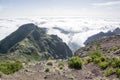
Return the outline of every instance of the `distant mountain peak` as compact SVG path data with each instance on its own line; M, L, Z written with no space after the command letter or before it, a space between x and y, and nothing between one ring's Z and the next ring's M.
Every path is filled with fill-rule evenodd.
M103 37L107 37L116 35L120 35L120 28L116 28L115 30L106 32L107 33L101 32L96 34L89 37L88 38L84 43L86 45L92 42L97 39L97 40Z

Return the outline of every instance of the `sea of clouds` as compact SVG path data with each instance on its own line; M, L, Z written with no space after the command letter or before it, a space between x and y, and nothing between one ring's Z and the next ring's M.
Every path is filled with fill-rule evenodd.
M29 23L33 23L39 26L40 27L47 28L48 31L47 32L48 34L52 34L57 35L66 43L67 43L72 50L73 52L79 48L84 46L84 44L83 44L87 38L102 31L102 32L113 31L115 28L120 27L120 18L101 18L89 17L91 18L85 17L38 17L36 18L11 18L13 19L9 18L0 18L0 40L4 39L7 36L11 33L15 31L19 27L24 24Z

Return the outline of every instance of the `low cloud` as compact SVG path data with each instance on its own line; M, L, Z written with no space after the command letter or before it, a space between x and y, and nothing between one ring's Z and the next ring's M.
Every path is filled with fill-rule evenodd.
M98 6L111 6L120 5L120 1L110 1L110 2L98 3L94 3L91 5Z

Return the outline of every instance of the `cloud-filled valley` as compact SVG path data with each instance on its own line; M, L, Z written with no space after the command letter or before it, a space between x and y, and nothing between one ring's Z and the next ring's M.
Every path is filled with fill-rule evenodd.
M0 22L0 40L1 40L7 36L14 31L20 26L27 23L33 23L39 26L40 27L47 28L47 33L49 34L53 34L57 35L61 38L62 38L63 41L66 42L73 51L76 50L81 47L85 45L83 44L87 38L93 35L102 31L102 32L106 32L110 30L113 31L115 28L120 27L120 19L118 18L95 18L79 17L48 17L50 18L43 17L39 18L39 17L37 18L19 18L7 19L9 18L3 19L1 17Z

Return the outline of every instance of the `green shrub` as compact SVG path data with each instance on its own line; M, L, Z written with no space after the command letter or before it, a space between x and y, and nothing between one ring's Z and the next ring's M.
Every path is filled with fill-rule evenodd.
M95 56L97 57L94 57L93 61L94 63L98 63L107 61L107 58L104 56L100 56L102 57Z
M89 56L91 57L93 62L97 63L101 60L97 58L100 58L103 54L103 52L98 49L99 50L94 50L91 52Z
M103 69L108 68L106 67L110 64L107 62L100 62L99 65L100 68Z
M13 62L0 62L0 71L5 74L10 74L15 72L23 68L22 63L21 63L17 61Z
M92 62L92 58L90 57L89 57L86 59L89 63Z
M120 57L118 58L116 58L115 61L116 67L119 67L120 69Z
M0 70L0 78L1 78L3 74Z
M99 63L101 61L99 57L95 57L97 58L94 58L93 62L95 63Z
M46 67L45 72L49 72L50 70L51 69L47 68Z
M110 62L110 63L113 68L116 68L116 63L113 61Z
M64 67L64 62L59 62L58 65L58 67Z
M92 56L95 57L101 57L103 53L102 51L98 50L93 50L90 54L91 58Z
M91 57L87 57L84 61L85 66L86 65L91 62L92 62L92 58Z
M116 74L119 79L120 77L120 69L119 67L116 71Z
M118 47L114 47L113 46L112 51L115 51L119 49Z
M107 60L107 57L103 56L101 56L100 59L101 62L103 62Z
M77 69L81 69L82 67L82 59L81 58L76 56L77 57L73 57L68 60L68 66L71 68Z
M115 68L117 67L120 68L120 58L113 58L111 61L111 66Z
M113 51L114 52L120 48L118 47L114 47L112 48L107 50L107 53L109 53Z
M51 61L49 61L48 60L47 65L52 66L53 66L53 62Z
M112 51L109 49L108 48L107 53L110 53Z
M88 59L84 60L83 64L86 65L89 63L91 63L87 60Z
M110 68L105 71L105 76L107 77L115 73L114 69L112 68Z
M88 60L84 60L83 64L86 65L90 62L86 61Z
M65 67L64 62L59 62L58 65L59 69L63 69L64 65Z

